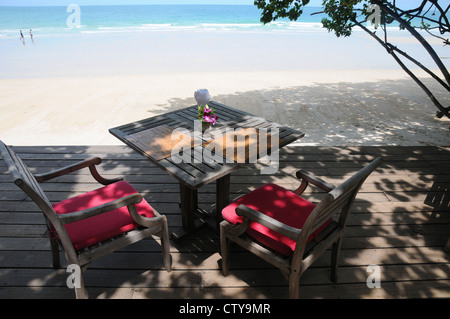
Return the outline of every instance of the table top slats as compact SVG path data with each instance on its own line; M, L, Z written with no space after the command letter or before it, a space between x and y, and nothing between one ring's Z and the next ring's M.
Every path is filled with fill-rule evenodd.
M216 154L215 149L207 149L204 143L214 138L211 134L193 131L197 116L198 106L193 106L176 110L149 118L122 125L109 130L109 132L134 150L189 187L196 189L220 178L248 163L232 162L220 153ZM174 129L179 128L188 130L196 140L202 139L203 145L181 151L178 155L185 160L178 160L175 155L157 161L153 159L130 141L127 136L159 126L160 125L168 125ZM304 136L302 132L285 127L265 119L214 101L210 101L209 105L213 108L215 113L220 118L212 130L218 130L222 133L227 133L239 128L267 129L269 134L271 128L279 128L280 148Z

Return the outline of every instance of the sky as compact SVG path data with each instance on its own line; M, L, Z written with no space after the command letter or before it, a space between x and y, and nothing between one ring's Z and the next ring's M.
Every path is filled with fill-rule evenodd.
M255 0L0 0L0 6L66 6L73 3L81 6L86 5L128 5L143 4L141 5L150 4L218 4L241 5L253 5ZM399 4L406 3L410 6L421 1L422 0L398 0ZM324 0L310 0L309 6L321 6L323 1Z
M66 6L72 3L80 5L118 5L123 4L127 5L134 4L236 4L253 5L253 0L0 0L0 5L7 5L11 6L24 5L29 6L40 5L57 6L59 5Z
M66 6L72 3L80 5L119 5L123 4L127 5L134 4L205 4L219 4L242 5L253 5L255 0L0 0L0 6L38 6ZM316 3L319 7L323 0L311 0L311 3Z

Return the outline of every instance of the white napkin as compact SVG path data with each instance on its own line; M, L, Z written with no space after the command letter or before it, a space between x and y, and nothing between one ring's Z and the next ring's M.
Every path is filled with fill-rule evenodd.
M199 90L195 91L194 96L196 100L198 105L204 105L208 104L210 100L210 96L208 90L206 89L197 89Z

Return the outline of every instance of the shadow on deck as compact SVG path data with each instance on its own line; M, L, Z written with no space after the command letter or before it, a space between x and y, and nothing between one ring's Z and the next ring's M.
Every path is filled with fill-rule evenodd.
M332 284L329 278L330 253L323 256L301 277L300 298L381 298L450 298L450 256L444 249L450 233L450 147L392 147L384 146L332 147L288 146L280 151L280 169L275 175L261 175L258 163L231 173L231 200L267 182L274 182L293 190L298 184L294 174L297 169L306 169L329 182L337 184L376 157L381 156L385 161L368 179L362 188L352 209L343 243L337 284ZM232 250L230 275L226 278L221 275L218 233L208 227L204 227L178 244L172 243L173 272L167 273L163 268L159 242L148 239L92 263L85 275L86 286L91 298L216 298L288 298L287 282L278 270L254 256L236 247ZM63 262L60 269L52 269L49 242L44 235L46 231L44 219L35 206L11 181L4 164L0 162L0 298L74 298L74 292L66 286L67 263ZM177 181L124 146L18 146L14 148L34 172L44 172L90 156L100 156L104 160L98 171L106 177L122 176L137 188L157 210L169 218L169 233L182 225L179 206L179 189ZM86 170L42 184L50 201L58 201L99 187ZM205 208L215 205L215 185L207 185L199 191L199 204ZM367 266L372 264L379 265L381 270L381 288L368 288L366 281L368 277ZM305 194L317 202L323 195L311 187Z

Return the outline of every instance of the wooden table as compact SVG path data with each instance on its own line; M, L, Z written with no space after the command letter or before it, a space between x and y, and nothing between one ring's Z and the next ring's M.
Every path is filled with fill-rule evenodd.
M216 218L217 226L220 221L220 212L229 203L230 183L230 173L247 164L249 160L245 161L234 158L230 158L226 152L220 153L216 147L211 154L211 145L219 140L216 135L213 136L206 131L204 135L198 130L194 130L195 121L197 117L197 105L123 125L109 129L110 133L140 154L177 179L180 186L180 205L182 213L182 222L183 228L172 234L172 239L177 239L201 226L209 215L198 208L197 189L216 180ZM279 148L291 143L305 135L301 132L288 128L234 108L212 101L209 104L218 116L219 121L213 128L224 133L241 128L253 128L261 130L268 130L277 129L279 133ZM163 135L176 128L191 134L193 145L185 145L184 151L178 153L185 156L183 162L167 153L177 140L170 145L170 137L164 139ZM247 143L251 143L247 137ZM190 161L185 160L189 157Z

